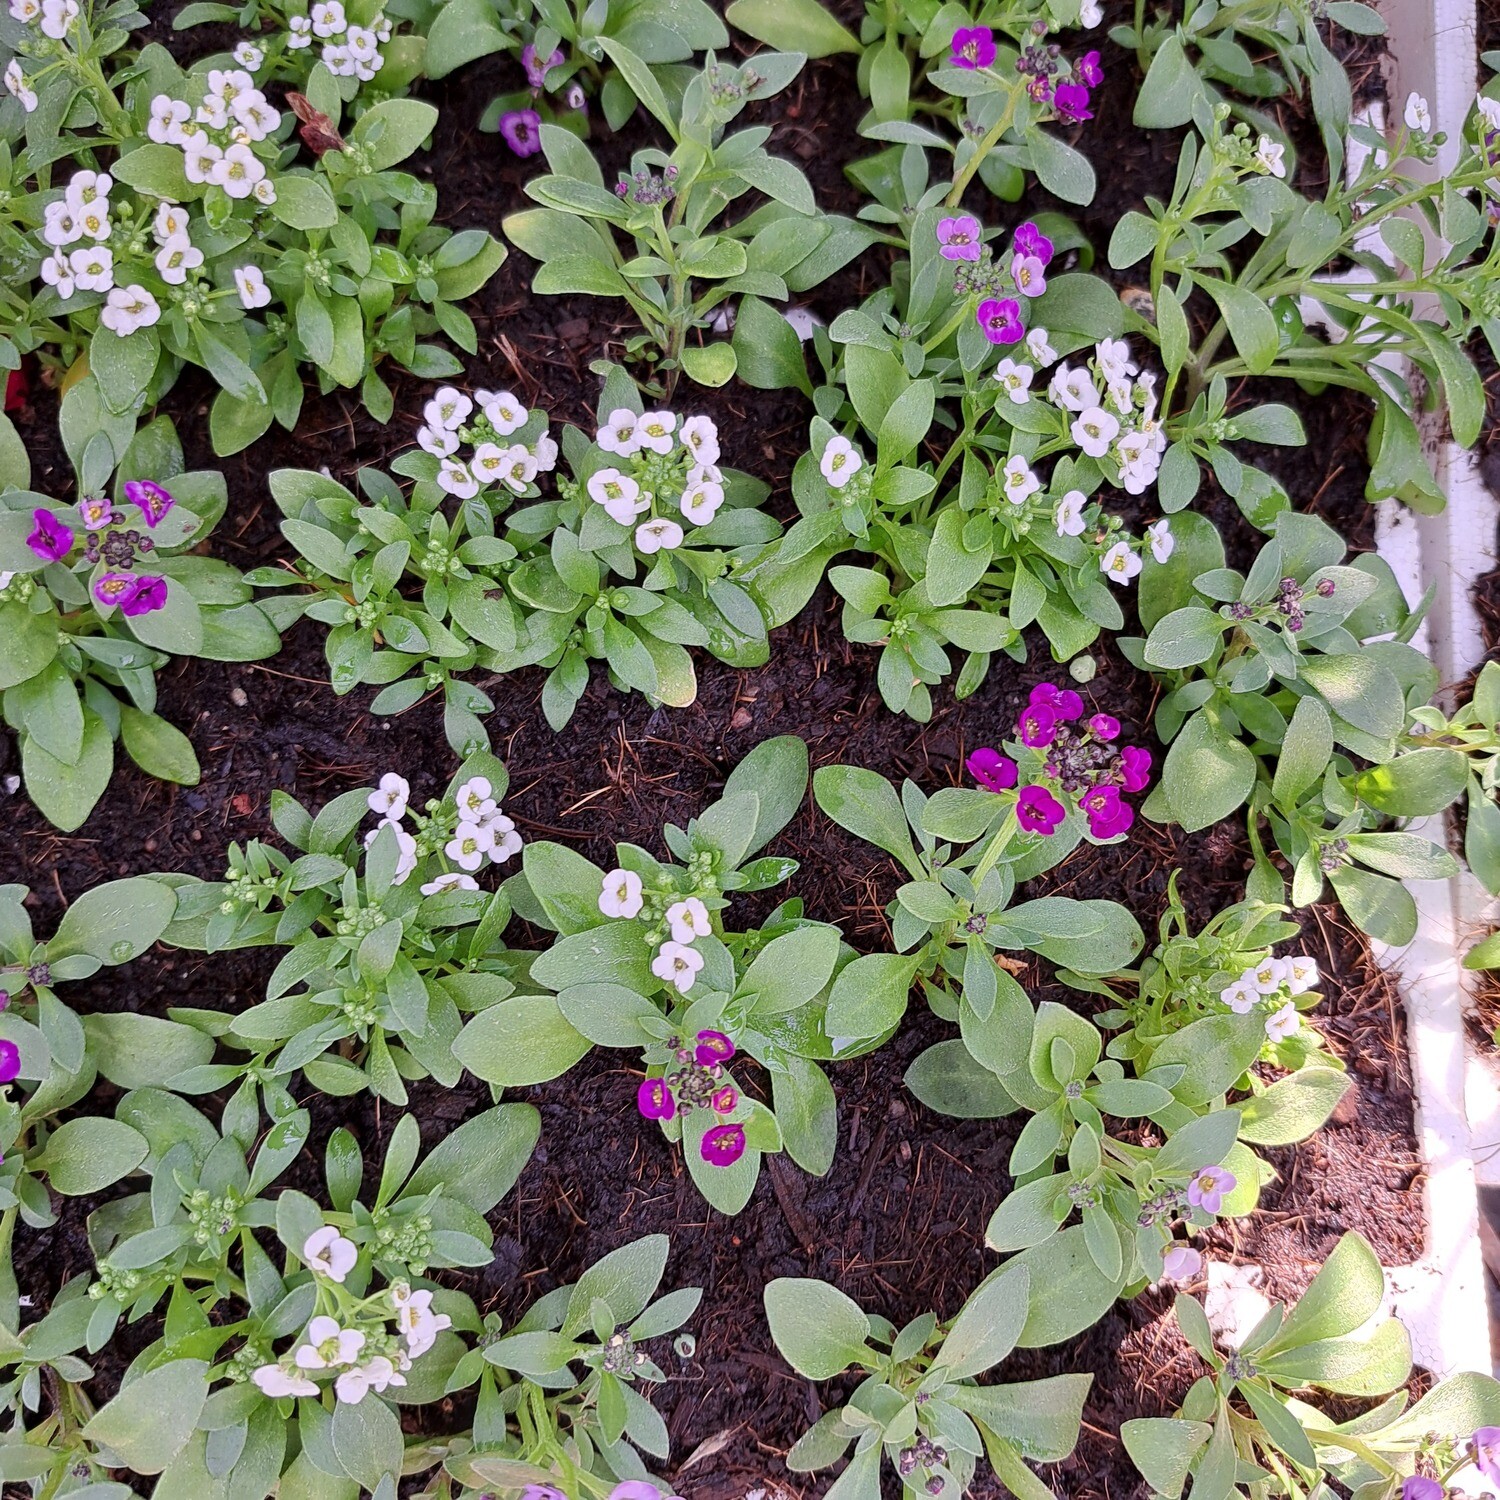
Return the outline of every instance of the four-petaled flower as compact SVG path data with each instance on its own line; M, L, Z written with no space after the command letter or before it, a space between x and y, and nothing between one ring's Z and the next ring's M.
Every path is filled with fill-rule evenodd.
M977 782L986 789L996 793L1014 789L1018 778L1018 768L1015 762L992 748L982 747L971 753L966 760L967 769Z
M695 1061L702 1066L710 1066L727 1062L735 1056L736 1050L734 1042L725 1033L705 1028L697 1033L694 1053Z
M1089 110L1090 90L1081 83L1061 83L1056 88L1053 99L1053 106L1060 119L1069 123L1081 123L1092 119L1094 114Z
M1474 1432L1472 1442L1472 1460L1481 1473L1490 1483L1500 1486L1500 1426L1482 1426Z
M1014 298L989 298L980 302L976 311L977 321L990 343L1006 345L1016 343L1022 338L1024 330L1020 317L1020 305Z
M1066 816L1066 808L1045 788L1034 783L1023 789L1017 802L1017 819L1021 828L1027 832L1051 835Z
M537 111L528 108L506 112L500 117L498 128L500 135L515 155L524 158L534 155L541 149L540 132L541 118Z
M1189 1182L1187 1190L1188 1201L1191 1206L1202 1209L1206 1214L1215 1215L1221 1211L1224 1196L1234 1190L1237 1185L1237 1178L1223 1166L1211 1165L1199 1170Z
M1198 1250L1186 1245L1174 1244L1163 1255L1163 1280L1181 1282L1191 1281L1199 1275L1202 1269L1203 1259Z
M743 1155L746 1145L745 1131L742 1125L721 1123L710 1128L702 1138L701 1151L702 1159L710 1165L722 1167L731 1165Z
M977 27L956 29L952 37L950 62L953 66L969 70L975 70L989 67L995 62L996 46L992 29L984 26Z
M937 226L936 233L940 255L947 260L977 261L981 255L982 226L973 216L965 214L941 219Z
M601 911L606 917L633 918L641 911L643 904L643 882L636 872L618 868L605 876L598 904Z
M140 508L147 526L154 529L175 505L175 499L164 487L150 480L130 480L124 485L125 498Z
M695 948L673 941L669 941L662 944L651 966L653 974L658 978L672 985L681 993L686 994L692 987L698 973L703 968L704 958Z
M34 529L27 538L27 545L34 554L49 562L59 561L70 551L74 540L74 532L52 512L43 508L35 508L33 512Z
M302 1259L311 1270L341 1284L358 1259L358 1251L354 1243L342 1236L335 1226L325 1225L307 1238L302 1248Z
M306 1332L307 1342L297 1348L294 1357L296 1365L303 1370L330 1369L354 1364L366 1342L366 1335L358 1330L342 1328L334 1317L320 1315L310 1320Z
M647 1119L673 1119L677 1112L676 1099L664 1078L647 1078L640 1084L637 1094L637 1107L640 1114Z

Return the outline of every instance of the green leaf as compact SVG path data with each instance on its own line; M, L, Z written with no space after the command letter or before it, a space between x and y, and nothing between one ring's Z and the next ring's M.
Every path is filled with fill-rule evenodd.
M724 386L736 374L737 358L737 345L726 342L715 342L704 345L690 345L683 348L680 357L683 371L698 384L712 388Z
M208 1394L207 1361L199 1359L176 1359L150 1370L123 1386L117 1395L93 1415L83 1429L83 1436L120 1457L124 1465L141 1474L160 1474L185 1446L195 1429Z
M1181 1495L1191 1466L1212 1436L1213 1428L1207 1423L1175 1418L1128 1419L1121 1427L1120 1435L1127 1452L1154 1492L1171 1500Z
M1244 744L1225 733L1206 713L1195 713L1170 747L1163 768L1162 786L1174 817L1188 832L1196 832L1229 815L1246 800L1256 781L1256 759Z
M216 1047L211 1036L193 1027L149 1015L126 1012L103 1012L83 1016L83 1025L92 1058L97 1062L101 1075L117 1086L127 1090L167 1084L176 1074L211 1062Z
M431 133L438 120L439 110L431 104L410 98L384 100L372 105L360 118L350 135L353 142L365 148L369 158L369 171L383 171L406 159L418 149Z
M562 1013L555 996L522 995L511 997L478 1013L465 1027L453 1044L453 1056L480 1079L503 1087L519 1087L545 1082L564 1074L592 1049L592 1043L575 1030Z
M1289 725L1277 760L1273 785L1273 797L1284 808L1293 808L1303 792L1320 780L1332 757L1334 746L1332 722L1326 709L1318 698L1310 695L1299 700Z
M1192 121L1194 101L1205 96L1204 86L1176 35L1168 35L1157 51L1135 101L1133 124L1144 129L1174 128Z
M881 1036L898 1024L906 1008L919 957L887 953L861 956L844 967L834 981L824 1021L825 1030L836 1040L843 1038L867 1038Z
M1261 374L1270 368L1279 350L1279 330L1274 314L1258 296L1234 283L1200 275L1196 281L1216 302L1236 348L1252 374Z
M190 740L179 730L159 715L143 713L130 704L121 704L121 742L133 761L150 775L181 785L195 785L200 781L201 771Z
M68 1196L84 1196L101 1191L136 1169L145 1160L149 1147L146 1138L128 1125L104 1116L83 1116L65 1122L50 1135L36 1165L45 1170L53 1190Z
M1093 168L1088 158L1038 126L1033 126L1026 132L1032 165L1042 186L1065 202L1082 205L1090 204L1096 191L1096 181Z
M27 792L43 815L63 832L72 832L85 821L108 786L113 766L113 743L109 732L101 719L89 709L85 709L82 751L76 765L59 761L28 735L22 742L22 766Z
M1181 669L1207 661L1219 647L1227 624L1216 612L1197 606L1189 606L1174 611L1162 618L1152 630L1144 650L1145 659L1150 665L1167 670Z
M1031 1298L1027 1321L1018 1341L1019 1348L1045 1347L1072 1338L1101 1318L1119 1295L1123 1282L1104 1277L1094 1262L1081 1225L1065 1229L1047 1243L1026 1251L1006 1263L1006 1267L1024 1264L1030 1272Z
M724 14L729 23L760 41L816 59L842 52L858 54L861 50L860 41L816 0L733 0Z
M372 1493L379 1492L383 1480L400 1475L404 1447L400 1422L393 1410L376 1396L368 1395L358 1403L338 1402L335 1407L329 1437L334 1456L351 1479ZM385 1493L394 1492L393 1482Z
M1323 1126L1349 1087L1348 1076L1339 1070L1323 1067L1303 1067L1273 1084L1263 1093L1254 1096L1241 1105L1241 1139L1251 1144L1267 1146L1291 1145L1306 1139Z
M607 1254L584 1272L570 1294L561 1332L572 1338L589 1324L591 1307L596 1300L605 1303L618 1326L630 1324L648 1305L661 1281L670 1247L669 1238L661 1233L637 1239Z
M935 1044L923 1051L908 1067L904 1079L906 1086L923 1105L942 1114L961 1119L984 1119L997 1118L1013 1113L1017 1106L996 1075L973 1057L962 1040L950 1039Z
M776 1278L765 1286L763 1296L768 1322L778 1350L794 1369L811 1379L825 1381L841 1373L865 1354L871 1324L862 1310L846 1294L822 1281L802 1278Z
M812 388L800 339L786 317L758 297L744 296L740 302L733 337L733 347L741 380L753 387L766 390L796 388L811 398Z
M987 1278L966 1301L933 1359L934 1365L943 1367L949 1379L956 1381L983 1373L1004 1359L1012 1350L1027 1319L1030 1283L1029 1272L1023 1266L1006 1266L991 1278Z
M511 1189L534 1150L540 1131L540 1113L530 1105L503 1104L472 1118L442 1138L417 1169L403 1191L402 1197L416 1197L442 1188L443 1195L458 1199L478 1214L486 1216Z
M1274 1355L1307 1344L1350 1335L1373 1317L1380 1307L1385 1287L1384 1273L1373 1249L1361 1235L1351 1232L1344 1235L1297 1304L1285 1318L1276 1337L1259 1351L1260 1360L1268 1360Z
M852 766L824 766L814 772L813 781L815 799L822 811L842 827L893 855L918 879L923 873L913 854L908 825L898 797L889 782L874 771Z
M140 955L162 935L176 910L176 891L160 881L144 876L104 883L83 893L64 914L50 948L52 959L81 952L108 964L118 964Z
M301 232L330 229L338 222L338 207L332 194L323 179L296 172L281 174L277 179L277 197L270 206L272 214L288 227Z

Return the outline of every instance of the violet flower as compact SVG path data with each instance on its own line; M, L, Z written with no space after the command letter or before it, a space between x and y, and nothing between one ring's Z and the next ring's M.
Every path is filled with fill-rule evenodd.
M1063 83L1057 86L1053 98L1053 106L1059 118L1067 123L1081 123L1095 118L1088 107L1090 100L1090 90L1081 84Z
M555 48L545 64L540 64L534 43L528 43L522 48L521 61L529 83L535 90L544 86L546 73L553 68L563 65L566 61L563 51ZM1097 58L1098 54L1092 54Z
M520 1496L520 1500L567 1500L566 1494L555 1486L531 1484L524 1487Z
M1472 1460L1481 1473L1490 1483L1500 1486L1500 1426L1485 1426L1477 1429L1472 1438Z
M1017 720L1017 732L1023 744L1030 748L1041 748L1051 744L1056 737L1056 725L1059 715L1050 707L1042 703L1033 703L1023 709Z
M936 229L940 256L949 260L978 261L981 253L982 226L973 216L965 214L940 220Z
M1074 63L1073 72L1079 82L1091 89L1098 88L1104 80L1104 74L1101 64L1101 56L1099 50L1090 50Z
M107 497L97 496L85 496L78 504L80 519L86 531L97 531L110 524L113 518L113 508Z
M1031 689L1028 699L1029 704L1047 706L1059 719L1072 720L1081 716L1084 707L1082 698L1073 690L1060 688L1051 683L1039 683Z
M992 748L985 747L976 750L967 758L966 767L975 780L987 790L998 793L1014 788L1018 778L1018 769L1016 763Z
M737 1124L720 1124L709 1129L704 1135L701 1146L702 1159L711 1166L726 1167L733 1164L743 1155L746 1145L744 1126Z
M35 554L48 562L56 562L65 557L73 545L74 533L51 511L37 507L33 512L35 528L27 539L28 546Z
M1009 345L1018 342L1025 332L1020 319L1020 304L1012 298L995 299L991 298L980 302L977 311L977 319L988 340L993 344Z
M124 487L126 498L141 509L147 525L153 529L176 503L174 497L162 486L150 480L132 481L126 483Z
M726 1084L713 1092L710 1098L710 1105L715 1113L726 1115L732 1113L738 1105L739 1097L737 1090L731 1085Z
M508 111L500 117L498 127L499 133L515 155L522 158L530 157L542 149L539 135L541 120L537 111L530 109Z
M676 1100L665 1080L661 1078L646 1078L639 1086L637 1096L637 1107L640 1114L647 1119L660 1120L673 1118L677 1112Z
M1093 715L1088 721L1088 727L1100 740L1111 741L1118 737L1121 731L1120 722L1112 716L1101 712Z
M1147 787L1152 758L1150 751L1140 747L1126 746L1120 751L1123 771L1123 784L1126 791L1139 792Z
M133 573L112 571L101 575L94 581L92 592L97 602L106 607L118 607L135 594L137 586L137 578Z
M166 579L158 575L146 575L137 577L135 590L120 603L121 613L128 617L136 617L157 611L165 606L168 595Z
M1039 257L1018 254L1013 256L1010 269L1012 281L1021 294L1032 299L1042 296L1046 289L1045 266Z
M950 62L952 66L970 70L990 67L995 62L996 48L993 33L989 27L957 28L952 37Z
M736 1054L736 1047L732 1040L724 1033L714 1030L701 1030L696 1036L695 1061L701 1066L709 1066L729 1061Z
M1117 787L1106 784L1092 788L1079 799L1079 807L1087 816L1091 835L1097 839L1104 840L1125 832L1133 825L1134 810L1124 802Z
M0 1085L5 1085L14 1081L20 1075L21 1063L19 1049L15 1043L6 1039L0 1039Z
M1165 1253L1163 1259L1163 1279L1170 1281L1188 1281L1197 1277L1202 1270L1203 1260L1201 1253L1190 1246L1175 1242Z
M1066 810L1047 789L1034 783L1023 789L1017 802L1017 819L1021 828L1027 832L1050 836L1066 816Z
M1445 1490L1441 1483L1429 1477L1414 1474L1404 1480L1401 1493L1401 1500L1444 1500Z
M1046 266L1051 262L1054 252L1053 243L1048 237L1042 234L1034 222L1026 221L1017 227L1013 237L1013 248L1016 253L1038 259Z
M1217 1215L1222 1209L1223 1197L1234 1190L1237 1185L1237 1178L1223 1166L1212 1165L1199 1170L1188 1184L1187 1195L1189 1204L1211 1215Z

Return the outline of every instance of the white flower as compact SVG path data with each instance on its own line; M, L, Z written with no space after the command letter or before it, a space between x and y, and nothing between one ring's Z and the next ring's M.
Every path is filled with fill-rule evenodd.
M210 172L224 154L220 147L199 135L189 139L184 145L184 170L189 183L202 184L210 182Z
M636 427L636 436L641 446L661 455L669 454L674 444L673 436L678 420L677 414L668 411L660 411L645 414L639 418Z
M689 897L668 907L665 914L672 931L673 940L680 944L691 944L696 937L708 935L711 930L709 915L703 902L698 897Z
M307 1238L302 1248L301 1257L306 1265L316 1273L326 1276L335 1282L342 1283L357 1261L358 1255L357 1247L333 1226L325 1225Z
M724 500L724 493L721 485L706 480L689 485L684 491L679 502L682 514L695 525L705 525L713 519Z
M445 872L422 884L419 889L424 896L437 894L450 889L458 889L468 891L475 891L479 889L478 883L470 875L460 872Z
M320 1388L304 1375L277 1364L265 1364L252 1371L251 1379L264 1395L272 1399L295 1396L316 1396Z
M1084 369L1073 371L1064 363L1055 370L1049 386L1049 395L1055 404L1076 413L1098 407L1098 393L1090 374Z
M640 876L633 871L617 868L604 877L598 904L602 913L608 917L634 918L643 907L643 884Z
M370 63L378 57L379 39L374 31L352 24L347 31L346 40L351 56L360 63Z
M1132 360L1128 341L1122 338L1117 340L1106 338L1096 345L1095 356L1098 366L1108 382L1115 383L1138 373L1138 365Z
M343 33L347 25L344 7L340 0L322 0L311 8L310 20L313 34L322 39Z
M466 421L473 409L473 403L469 397L449 385L439 389L423 408L424 421L430 426L456 432Z
M41 5L40 0L10 0L9 13L13 19L28 24L36 19L41 13Z
M1430 110L1428 102L1420 93L1412 90L1407 99L1404 110L1404 120L1407 127L1414 132L1427 133L1431 131L1432 126Z
M228 128L229 120L229 99L217 94L208 94L195 112L195 120L199 124L215 130L223 130Z
M489 856L491 863L502 863L520 851L523 846L521 838L512 820L497 811L485 823L493 841Z
M408 807L411 788L407 779L393 772L383 774L376 789L371 791L367 799L367 806L386 820L398 821L403 818Z
M115 287L108 293L106 304L99 315L101 323L119 336L125 337L141 328L155 325L161 317L160 308L153 295L141 285L133 283L127 287Z
M467 467L456 458L447 457L442 460L437 477L437 483L445 492L461 499L470 498L478 493L479 483Z
M1037 326L1028 331L1025 341L1027 351L1032 360L1039 366L1044 366L1052 363L1059 357L1049 341L1048 331L1045 327Z
M461 785L454 794L459 815L462 820L478 823L485 822L497 811L498 805L493 795L492 783L485 776L474 776Z
M1102 23L1103 13L1101 6L1101 0L1083 0L1080 15L1080 26L1087 29L1095 27Z
M1286 982L1290 993L1294 995L1305 993L1318 987L1320 978L1316 960L1308 956L1299 955L1286 960L1288 971Z
M1080 536L1085 528L1084 510L1087 504L1087 497L1082 491L1074 489L1068 492L1058 501L1054 516L1056 532L1060 536Z
M1169 520L1164 518L1146 527L1145 532L1154 560L1160 564L1166 563L1175 549L1176 541L1171 531Z
M509 435L525 425L530 415L528 409L510 392L503 391L490 395L487 400L482 398L481 402L485 416L497 433L501 435Z
M444 853L464 870L471 872L479 869L494 846L494 833L490 825L461 820L452 839L445 846Z
M1100 569L1112 583L1123 584L1135 578L1142 570L1142 561L1126 540L1120 540L1109 548L1100 559Z
M114 285L112 250L105 246L95 246L73 251L68 259L79 288L85 291L109 291Z
M68 256L60 253L45 258L41 263L40 274L43 282L55 288L59 297L66 299L71 298L76 290L76 277Z
M477 447L471 465L473 472L483 482L502 482L517 495L523 494L536 473L536 462L529 449L522 443L503 448L493 443L485 442Z
M5 590L16 576L15 571L0 571L0 591Z
M1278 992L1283 986L1289 976L1289 966L1285 960L1269 956L1258 965L1246 970L1242 976L1243 981L1253 986L1259 994L1266 995Z
M1286 178L1286 169L1284 159L1285 147L1265 135L1261 135L1253 158L1254 164L1267 174L1279 178Z
M720 455L720 447L717 428L713 420L704 414L688 418L683 424L680 434L682 443L692 456L696 465L717 465Z
M451 1318L445 1314L436 1314L431 1311L433 1292L426 1290L412 1292L408 1290L406 1296L396 1304L396 1323L398 1332L406 1339L410 1357L415 1358L428 1351L434 1343L438 1333L451 1326Z
M1243 1015L1249 1013L1260 1002L1260 995L1253 984L1248 983L1243 976L1220 992L1220 1000L1234 1013Z
M113 180L108 174L86 169L74 172L65 191L66 200L77 210L102 202L106 202L113 187Z
M842 489L863 466L862 456L846 436L836 436L827 443L820 461L820 471L829 485L836 489Z
M202 265L204 258L202 251L190 243L186 236L179 236L168 240L157 252L154 262L157 270L164 281L171 285L181 285L186 281L189 271Z
M178 237L185 237L188 232L190 221L189 211L183 206L162 202L159 207L153 223L153 235L160 245Z
M420 447L433 456L443 458L457 451L459 444L457 434L445 428L428 426L424 424L417 430L417 440Z
M233 103L231 113L253 142L264 139L279 127L282 115L273 108L257 89L237 98Z
M80 14L80 6L77 0L42 0L41 13L41 29L46 36L56 40L64 39Z
M586 486L589 496L603 507L612 519L623 525L628 525L650 504L649 500L640 498L640 489L636 480L614 468L605 468L591 475Z
M665 982L672 984L679 992L685 994L691 989L697 975L704 965L704 957L695 949L675 941L668 941L662 944L651 966L654 975Z
M625 408L617 408L610 412L604 424L596 433L596 443L602 450L621 456L628 456L638 451L641 445L636 431L638 419L637 414Z
M1018 405L1025 404L1029 398L1029 391L1035 372L1030 365L1006 357L996 367L995 378L1001 385L1011 402Z
M88 238L97 242L108 239L112 232L112 224L109 213L109 203L107 199L99 199L81 209L75 209L75 221L82 237Z
M274 183L268 176L256 182L253 191L253 196L257 202L263 205L269 205L275 202L277 197Z
M233 58L244 68L252 72L258 70L262 65L264 57L262 50L247 39L241 41L233 51Z
M1004 465L1002 486L1006 500L1013 505L1020 505L1041 489L1041 483L1023 456L1015 455Z
M7 91L20 102L26 114L32 112L38 107L38 95L26 84L24 74L18 59L12 58L4 70L4 85Z
M229 102L245 93L255 91L254 81L250 74L242 69L210 69L207 75L209 97L221 98Z
M680 546L684 539L684 533L680 525L665 517L644 522L636 528L634 540L640 551L650 555L662 550L673 550Z
M310 46L312 39L310 18L303 16L293 16L288 19L289 36L286 43L290 49L300 49Z
M65 199L49 203L44 210L44 220L41 231L42 237L47 244L54 247L61 247L72 243L81 237L82 231L72 207Z
M1080 413L1071 424L1071 432L1073 439L1087 456L1097 458L1104 456L1120 431L1120 423L1116 417L1101 407L1095 406Z
M267 305L271 300L272 294L259 267L252 264L236 268L233 273L239 297L243 307L247 310L254 310Z
M1288 1001L1268 1017L1265 1024L1266 1035L1272 1042L1280 1042L1286 1040L1300 1029L1300 1017L1294 1003Z
M538 472L551 472L556 466L559 450L557 442L544 432L535 442L532 452Z
M1121 463L1121 485L1132 495L1141 494L1155 482L1161 459L1150 434L1142 431L1126 432L1116 446L1116 455Z
M1500 101L1481 94L1476 97L1476 106L1489 131L1500 131Z
M356 1368L344 1371L335 1379L334 1388L337 1399L346 1404L359 1404L370 1389L380 1393L390 1386L404 1386L406 1382L387 1356L378 1355Z
M209 181L222 187L228 196L234 199L249 197L256 183L265 176L265 166L247 144L235 144L226 149L221 159L215 162L209 170Z
M723 475L719 468L713 465L701 464L690 468L686 477L686 486L691 487L707 483L723 486Z
M295 1351L294 1360L299 1368L308 1370L332 1368L354 1364L366 1341L366 1336L357 1330L343 1329L334 1318L321 1314L310 1321L306 1330L307 1342Z

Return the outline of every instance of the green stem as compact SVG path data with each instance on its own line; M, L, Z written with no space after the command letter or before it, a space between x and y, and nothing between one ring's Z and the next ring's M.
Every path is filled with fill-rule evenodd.
M966 189L989 152L1013 123L1016 109L1025 85L1011 83L1007 80L998 80L1010 90L1010 97L1006 107L997 121L985 134L966 166L955 178L945 205L951 208L959 204Z
M970 877L976 889L993 868L1019 829L1016 807L1011 805L1000 827L985 848Z

